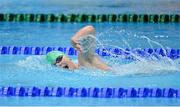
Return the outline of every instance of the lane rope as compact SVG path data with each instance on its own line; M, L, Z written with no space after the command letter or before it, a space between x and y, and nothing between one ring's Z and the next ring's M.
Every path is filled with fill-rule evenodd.
M170 48L166 49L159 48L151 49L153 48L137 49L131 49L131 50L127 48L126 49L114 48L98 48L97 50L96 48L96 53L101 56L115 56L113 57L122 56L126 56L128 58L133 58L132 54L138 55L144 57L156 56L159 55L163 57L165 56L170 58L172 59L176 59L180 58L180 49L174 49ZM23 46L0 46L0 55L44 55L51 51L55 50L63 52L68 55L77 55L77 51L74 48L70 47L37 47L31 46L33 47Z
M0 22L81 22L79 23L84 22L141 22L158 23L165 23L169 22L178 23L180 22L180 15L178 14L96 14L98 15L90 14L24 14L6 13L0 13Z
M16 96L19 97L31 96L32 97L38 96L61 97L85 97L104 98L147 98L145 97L152 98L180 98L180 89L170 88L116 88L106 87L108 88L91 87L87 88L83 87L79 88L69 87L47 87L41 88L37 87L33 86L35 87L1 87L0 90L0 97Z

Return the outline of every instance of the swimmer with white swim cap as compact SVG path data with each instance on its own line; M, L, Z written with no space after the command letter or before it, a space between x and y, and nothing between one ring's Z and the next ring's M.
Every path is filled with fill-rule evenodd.
M81 29L71 38L71 42L73 46L78 52L78 64L76 64L70 60L70 58L62 53L63 52L57 51L53 51L49 52L46 56L47 61L51 64L67 69L72 70L77 69L81 66L89 68L95 68L103 70L108 70L110 69L107 64L106 64L102 61L100 59L96 54L95 51L96 42L95 37L96 39L95 30L93 27L94 26L86 26Z

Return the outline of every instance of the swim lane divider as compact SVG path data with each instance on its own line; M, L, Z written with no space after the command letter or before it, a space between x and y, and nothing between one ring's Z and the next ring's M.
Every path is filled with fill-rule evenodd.
M178 14L96 14L98 15L90 14L23 14L5 13L0 13L0 22L37 22L147 22L156 23L160 22L161 23L170 22L174 22L179 23L180 21L180 15Z
M83 88L65 87L46 87L42 88L36 87L1 87L0 90L0 97L6 97L10 96L23 97L28 96L35 97L39 96L60 97L86 97L105 98L129 98L127 97L134 98L143 98L147 97L158 98L180 98L180 89L168 88L109 88L111 87L105 88L93 87L87 88L81 87Z
M101 56L115 56L113 57L120 56L126 56L126 58L133 58L132 55L133 54L138 55L144 57L153 56L151 55L158 56L166 56L172 59L175 59L180 58L180 49L171 49L173 48L165 49L159 48L151 49L153 48L137 49L131 49L131 50L127 48L126 49L114 48L98 48L97 50L96 48L96 53ZM19 46L0 46L0 55L44 55L51 51L55 50L63 52L68 55L77 55L77 51L74 48L70 47L37 47Z

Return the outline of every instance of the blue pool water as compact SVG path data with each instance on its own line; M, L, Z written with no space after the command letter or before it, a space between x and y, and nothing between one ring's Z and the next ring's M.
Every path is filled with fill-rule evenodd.
M66 14L70 13L79 14L85 13L88 14L111 14L126 13L130 13L135 14L133 13L140 14L160 14L158 13L164 14L162 13L171 14L179 14L180 12L180 1L178 0L148 0L150 1L144 0L115 0L111 1L107 0L98 0L91 2L93 1L85 0L58 0L51 0L51 2L48 1L50 0L36 0L36 3L32 0L28 0L19 2L19 0L1 0L0 8L0 12L3 13L53 13L57 14L62 13Z
M136 62L121 58L103 57L103 58L114 70L113 72L103 73L99 70L87 69L83 68L74 72L70 72L65 70L53 67L46 63L44 56L40 55L39 56L35 55L30 56L28 55L0 55L0 87L5 86L25 86L30 87L34 86L43 87L47 86L51 87L55 87L59 86L64 87L122 87L126 88L133 87L146 87L153 88L151 87L168 88L170 87L175 88L180 88L180 59L172 60L168 59L152 60L148 61L142 57L145 61ZM103 47L99 44L102 43L106 47L112 47L129 48L133 49L138 48L169 48L180 49L180 24L176 23L157 24L153 23L38 23L0 22L0 46L55 46L70 47L70 39L74 34L77 31L85 25L92 25L96 28L98 43L98 47ZM56 0L52 0L51 4L46 0L39 0L35 2L28 0L25 2L19 2L15 0L12 1L8 0L6 1L1 1L0 8L1 6L0 12L3 13L67 13L87 13L91 14L114 13L165 13L179 14L180 13L178 0L167 1L161 0L154 0L147 2L148 1L137 0L133 2L135 0L119 0L112 2L104 2L104 0L100 0L93 4L91 2L90 6L84 6L84 1L76 2L76 3L61 1L61 4ZM180 99L174 98L169 99L167 98L113 98L79 98L57 97L0 97L0 105L79 105L156 105L180 105ZM69 56L75 61L76 61L76 56ZM163 5L157 6L153 5L160 3Z
M97 70L81 69L74 72L65 71L65 70L53 67L49 65L45 62L44 56L40 56L14 55L1 55L0 58L1 74L1 78L0 80L1 86L35 86L42 87L47 86L54 87L58 86L67 87L123 87L127 88L132 87L156 87L165 88L167 87L180 88L179 80L180 72L179 67L180 59L174 60L172 65L163 62L164 60L157 61L153 61L133 63L126 63L129 62L125 59L119 58L114 58L114 59L107 57L102 58L107 61L110 66L113 66L112 62L116 64L117 69L113 72L103 73ZM180 39L179 33L180 29L179 24L169 24L135 23L137 24L129 23L96 23L92 24L96 29L97 35L98 40L107 47L112 47L109 45L114 45L123 48L129 47L133 49L138 48L148 48L152 46L154 48L161 48L161 44L165 48L170 48L179 49L180 43L178 42ZM13 23L1 22L0 35L1 33L0 44L2 46L59 46L66 47L70 46L70 37L79 29L88 23L80 24L81 23L76 24L46 23ZM0 105L33 105L32 102L36 102L37 105L84 105L169 105L176 105L180 104L178 99L169 99L160 98L151 100L151 98L139 99L99 99L97 103L93 102L97 99L89 98L41 98L31 98L1 97ZM144 37L159 43L149 42ZM75 60L77 56L69 56ZM61 99L65 102L60 102ZM102 47L99 44L98 47Z

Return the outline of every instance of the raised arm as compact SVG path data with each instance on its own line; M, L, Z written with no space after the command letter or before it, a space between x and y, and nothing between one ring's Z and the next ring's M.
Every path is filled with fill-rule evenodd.
M85 36L89 35L90 34L94 35L95 37L95 30L93 26L86 26L84 27L77 32L71 39L71 42L74 48L78 51L82 52L82 49L79 43L78 42L79 38Z
M100 60L100 59L95 53L96 40L94 38L91 42L91 40L89 41L92 45L88 52L81 52L83 51L81 46L78 42L81 37L84 37L90 35L95 37L96 36L94 27L92 26L86 26L84 27L77 32L71 39L72 44L74 48L78 51L78 65L81 66L96 68L103 70L109 70L108 64L107 66L103 61ZM88 47L88 44L87 45Z

